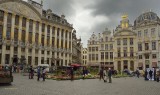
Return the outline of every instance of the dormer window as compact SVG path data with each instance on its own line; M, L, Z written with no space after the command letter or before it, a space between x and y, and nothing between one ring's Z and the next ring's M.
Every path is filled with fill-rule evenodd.
M50 16L48 16L48 19L50 19Z

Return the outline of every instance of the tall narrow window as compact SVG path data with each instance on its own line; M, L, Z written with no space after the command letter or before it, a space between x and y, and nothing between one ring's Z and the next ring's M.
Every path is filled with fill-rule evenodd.
M2 39L2 34L3 36L2 32L3 34L2 30L3 32L3 27L4 26L0 25L0 39Z
M110 59L113 59L113 52L110 52Z
M9 13L7 19L7 26L6 39L9 40L10 40L11 36L11 27L12 19L12 15L13 14Z
M29 32L33 32L33 20L30 20L29 23Z
M17 14L15 17L15 25L18 26L19 26L19 16ZM23 26L23 22L22 20L22 24Z
M127 47L124 47L123 49L124 53L124 57L127 57Z
M156 50L156 42L152 42L152 50Z
M105 50L108 50L108 44L105 44Z
M38 44L39 36L39 34L37 32L35 35L35 40L36 44Z
M89 54L89 61L91 61L91 54Z
M47 46L51 45L50 44L50 38L51 37L47 36Z
M123 45L127 45L127 38L123 38Z
M110 50L114 49L113 48L113 44L110 44Z
M106 43L108 41L108 37L106 37Z
M130 38L130 45L133 45L133 38Z
M60 30L58 27L57 32L57 36L59 39L59 34Z
M104 44L101 44L101 50L104 50Z
M22 27L26 27L26 18L23 17L22 22ZM31 24L31 23L30 22L30 24ZM30 27L31 27L31 26L30 25Z
M25 30L22 30L22 42L25 43L25 32L26 34Z
M38 33L39 29L39 22L36 22L36 30Z
M140 43L138 43L138 51L142 51L142 44Z
M55 27L52 27L52 35L55 36Z
M104 58L104 52L101 52L101 60L105 59Z
M46 24L42 23L42 32L45 32L45 25Z
M64 34L64 29L62 29L61 34L62 39Z
M151 36L154 37L155 35L155 28L152 28L151 31Z
M145 50L149 50L149 43L145 43Z
M28 38L30 45L32 42L32 33L30 31L29 34Z
M119 39L117 39L117 45L121 45L121 40Z
M14 41L18 41L18 29L16 27L14 30Z
M141 37L141 31L138 31L138 37Z
M108 52L105 52L105 59L108 59Z
M47 28L47 35L50 35L50 25L48 25Z
M132 51L134 51L133 47L130 47L130 57L133 57L134 56L134 52Z
M43 34L41 40L42 46L44 46L44 36Z
M0 9L0 21L4 22L3 21L4 17L4 11L1 11Z
M121 47L117 48L118 53L118 57L121 57L121 48L119 48Z
M149 36L148 33L148 29L145 29L144 32L144 37L148 37Z

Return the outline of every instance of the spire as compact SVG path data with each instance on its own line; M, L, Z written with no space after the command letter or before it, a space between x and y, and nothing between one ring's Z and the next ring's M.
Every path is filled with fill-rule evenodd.
M45 0L41 0L41 4L43 7L43 1Z

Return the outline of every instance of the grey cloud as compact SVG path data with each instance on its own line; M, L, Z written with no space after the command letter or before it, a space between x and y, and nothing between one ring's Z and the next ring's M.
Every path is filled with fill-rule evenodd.
M60 15L63 14L67 17L71 16L75 14L75 11L72 5L73 5L74 1L75 0L43 0L43 6L44 4L43 8L46 9L51 9L53 13ZM42 1L40 0L34 0L37 1L40 3Z
M118 14L116 15L120 14L122 15L126 13L127 13L131 21L135 20L137 16L138 17L141 14L146 11L149 11L151 9L158 14L160 13L159 5L160 1L158 0L97 0L97 3L87 6L86 8L92 9L94 10L92 14L95 15L104 15L110 17L108 18L112 18L113 14L115 15Z

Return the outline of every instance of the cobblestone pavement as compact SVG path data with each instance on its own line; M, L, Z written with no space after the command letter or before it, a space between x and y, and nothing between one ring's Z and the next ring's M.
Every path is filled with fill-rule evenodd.
M97 79L84 80L66 81L46 80L45 82L41 81L36 81L36 76L34 80L29 80L27 76L23 76L19 74L14 74L14 83L13 81L12 85L1 85L0 88L0 95L160 95L160 83L159 83L152 81L144 81L143 78L141 78L139 79L134 77L130 78L113 78L113 83L104 83L101 79L101 81Z

